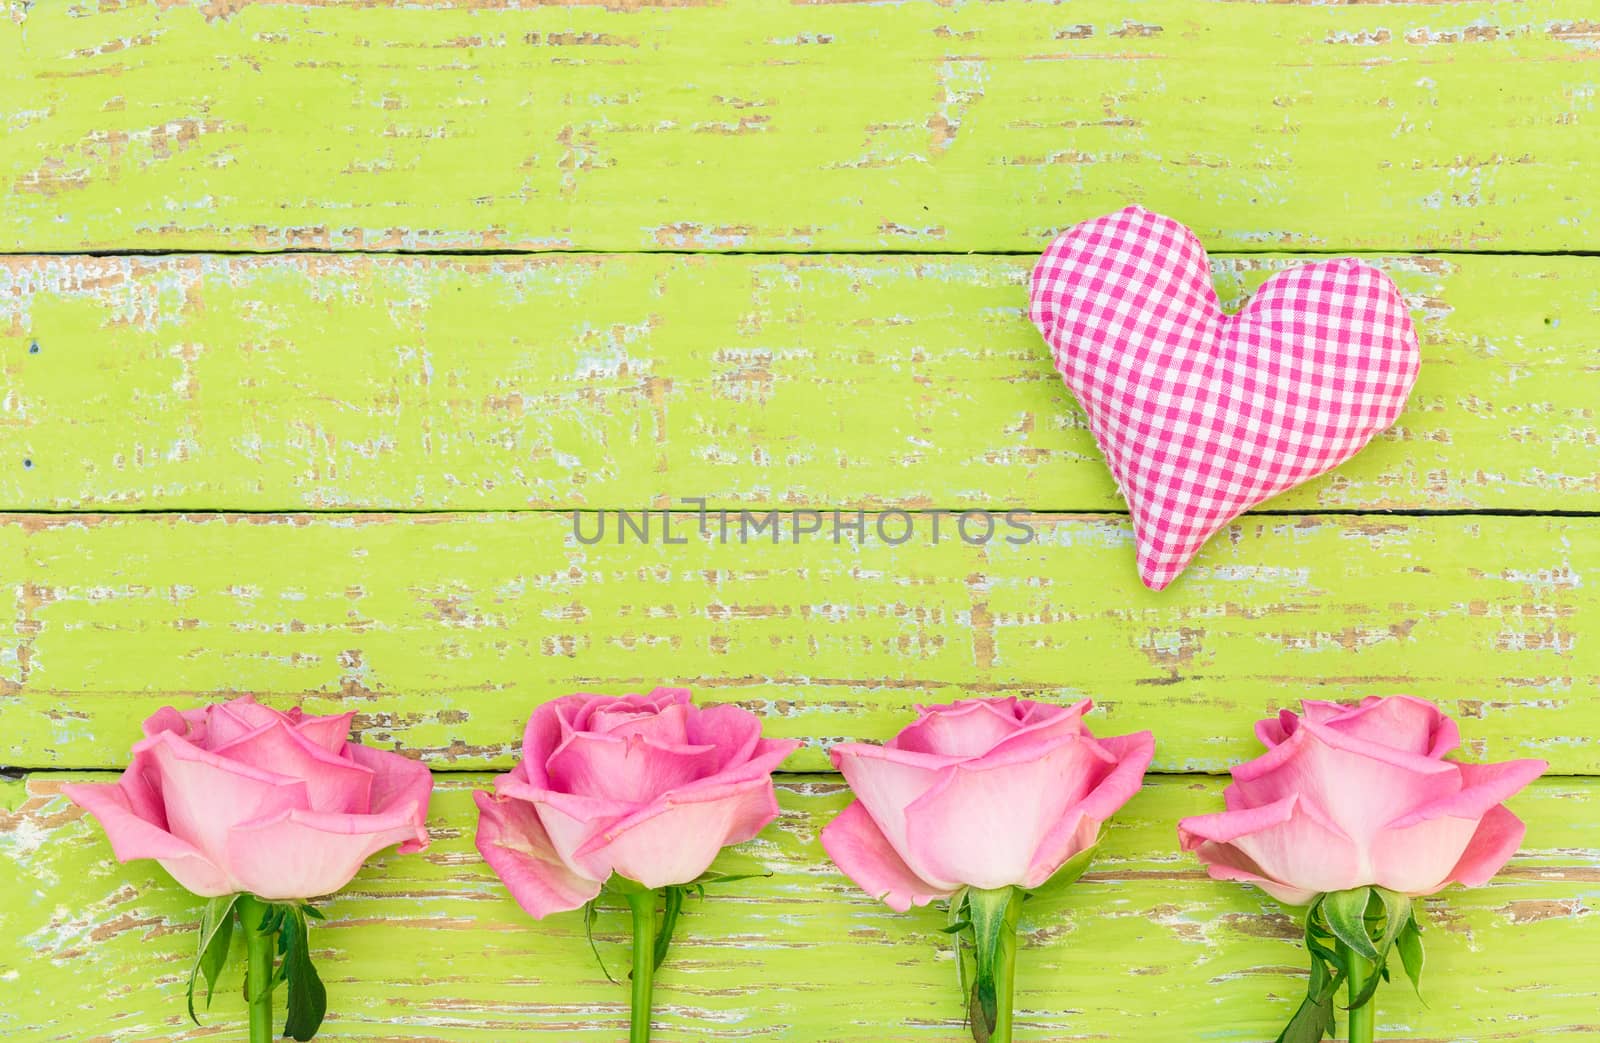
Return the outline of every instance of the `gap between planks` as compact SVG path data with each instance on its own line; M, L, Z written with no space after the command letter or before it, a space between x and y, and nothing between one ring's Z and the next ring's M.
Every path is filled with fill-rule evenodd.
M660 514L695 515L698 511L689 507L642 504L623 507L578 508L558 507L496 508L462 507L449 508L363 507L312 508L297 506L237 508L119 508L113 505L83 509L61 508L9 508L0 503L0 513L16 517L190 517L359 516L489 516L556 515ZM1304 518L1324 517L1429 518L1600 518L1600 510L1492 508L1321 508L1312 510L1270 508L1249 510L1237 517ZM1129 511L1100 508L1051 507L1017 507L1005 504L965 504L940 507L806 507L753 505L738 502L722 506L707 502L706 510L730 515L774 512L781 514L811 513L874 516L887 514L944 515L983 510L1012 509L1032 515L1058 515L1121 519L1129 518Z
M104 259L129 258L226 257L260 258L310 256L328 257L497 258L571 256L626 257L630 256L697 257L839 257L998 258L1037 257L1042 250L989 249L956 251L946 249L868 248L811 250L773 249L612 249L597 247L575 247L540 249L423 248L349 249L304 247L289 249L225 249L183 246L166 248L128 248L105 250L0 250L0 259L57 258L66 259L81 258ZM1414 249L1402 246L1352 249L1320 248L1241 248L1218 246L1215 256L1406 257L1507 257L1600 258L1600 250L1574 250Z

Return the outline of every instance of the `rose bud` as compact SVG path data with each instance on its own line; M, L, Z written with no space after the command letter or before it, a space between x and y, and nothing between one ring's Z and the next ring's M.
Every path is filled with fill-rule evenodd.
M131 764L116 783L65 785L64 794L99 820L119 861L153 858L190 892L212 899L202 919L200 949L189 983L191 1017L196 974L203 971L210 987L226 957L235 915L246 934L252 1042L270 1038L274 952L290 953L277 974L288 982L291 1017L283 1032L301 1041L312 1038L323 1017L324 993L307 954L308 918L321 918L306 900L342 889L370 855L398 843L401 853L420 851L429 843L424 825L432 786L430 771L410 758L347 741L353 714L322 716L272 710L248 696L186 712L165 707L143 722L145 738L133 746Z
M751 840L779 813L771 775L799 742L762 738L759 718L734 705L695 708L686 689L657 688L647 696L571 695L540 706L526 725L521 760L510 773L495 778L495 794L475 793L480 815L476 846L522 908L535 918L587 906L607 887L626 898L634 917L632 1041L648 1040L651 984L658 954L664 954L686 891L733 877L708 871L723 847Z
M865 891L900 912L936 899L950 899L952 920L969 936L976 959L971 1006L975 1039L1004 1043L1011 1039L1011 989L1016 922L1023 897L1047 884L1069 884L1087 865L1102 824L1139 790L1155 746L1149 732L1096 740L1081 718L1093 705L1088 699L1067 707L1010 698L988 698L920 708L921 716L883 746L850 742L833 747L831 755L857 799L822 831L822 844L836 864Z
M1255 726L1267 754L1232 769L1233 782L1223 791L1227 811L1185 818L1178 826L1182 849L1196 853L1214 879L1250 882L1289 904L1307 904L1306 941L1313 958L1311 986L1291 1026L1299 1032L1331 1031L1334 996L1340 983L1348 984L1351 1040L1371 1040L1374 1008L1370 1001L1391 949L1397 949L1414 984L1422 969L1421 937L1413 898L1437 892L1454 882L1473 887L1487 882L1517 850L1526 828L1502 803L1544 772L1547 763L1533 759L1481 765L1445 760L1460 744L1456 724L1427 701L1407 696L1369 697L1355 707L1307 700L1301 716L1287 710Z

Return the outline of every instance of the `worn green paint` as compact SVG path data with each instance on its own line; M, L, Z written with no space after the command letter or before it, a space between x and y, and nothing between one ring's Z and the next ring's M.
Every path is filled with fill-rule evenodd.
M0 588L12 596L0 637L0 764L49 769L117 768L148 711L249 690L277 704L355 710L364 742L409 750L440 771L507 765L529 709L562 692L681 683L761 711L768 733L807 739L790 768L822 769L828 742L888 736L924 701L993 692L1098 700L1097 731L1157 730L1159 771L1218 770L1254 752L1250 720L1296 699L1410 691L1461 717L1470 757L1547 756L1558 773L1597 773L1600 516L1600 262L1593 257L1417 256L1418 251L1591 251L1600 246L1593 182L1600 33L1587 0L1245 5L1187 0L1055 3L374 2L14 3L0 27L0 249L19 255L90 250L836 250L857 256L11 257L0 260L0 511ZM1395 508L1577 512L1575 517L1249 517L1225 530L1168 592L1138 587L1122 505L1022 311L1028 258L1061 226L1134 200L1175 215L1215 250L1378 251L1418 316L1426 367L1401 423L1341 470L1269 505L1280 511ZM1305 962L1289 912L1251 889L1209 881L1174 846L1173 821L1220 805L1216 778L1157 776L1111 827L1096 869L1064 899L1028 908L1018 986L1019 1040L1261 1041L1296 1002ZM944 1041L965 1038L939 915L889 913L831 870L814 833L847 799L834 775L786 777L781 819L752 847L776 872L691 910L658 985L659 1040ZM383 856L335 900L316 936L333 1012L323 1040L618 1039L627 997L594 968L575 916L530 924L472 850L471 774L442 775L426 856ZM149 864L115 866L102 835L56 794L65 771L0 781L0 1035L24 1042L238 1038L236 972L202 1030L186 1023L182 999L198 905ZM1431 899L1426 1009L1400 984L1382 991L1381 1038L1561 1041L1596 1038L1592 908L1600 867L1599 780L1550 777L1514 801L1531 828L1521 853L1489 888ZM738 508L1022 508L1113 513L1043 518L1033 545L931 543L925 512L914 541L579 546L562 511L671 506L687 495ZM1219 291L1233 302L1294 256L1219 256ZM602 920L602 953L620 968L622 916ZM457 514L285 514L362 508Z
M909 720L913 704L981 693L1020 693L1061 700L1093 695L1105 709L1097 729L1155 729L1160 769L1219 769L1256 751L1251 722L1299 699L1405 692L1435 699L1462 717L1474 756L1546 756L1562 773L1600 771L1599 647L1591 639L1600 619L1600 518L1246 518L1219 534L1178 582L1158 595L1138 586L1126 518L1038 516L1033 543L963 544L947 519L935 544L930 515L918 515L912 541L890 547L868 517L869 537L821 535L740 543L735 515L727 544L693 534L698 518L679 515L667 546L654 517L654 541L580 545L562 514L12 517L0 519L0 574L13 579L10 634L0 641L0 694L7 720L0 756L21 767L119 767L145 713L241 691L357 712L368 742L414 750L441 768L507 764L533 706L575 690L620 692L663 683L692 685L705 699L740 701L763 714L768 733L810 740L791 766L821 769L827 742L886 738ZM883 531L898 540L904 522L893 520Z
M1211 881L1176 846L1176 818L1221 807L1217 780L1179 777L1152 781L1111 823L1090 874L1062 895L1024 907L1017 977L1018 1039L1036 1043L1082 1039L1258 1041L1272 1037L1303 992L1305 959L1293 910L1241 885ZM657 985L657 1039L664 1043L765 1039L845 1043L959 1043L965 1036L942 910L894 913L861 893L829 865L815 834L849 799L835 776L786 778L780 788L781 818L746 849L774 872L772 878L741 882L689 906ZM626 1022L626 986L608 984L592 960L577 914L533 922L518 910L472 848L475 812L467 791L487 778L454 775L441 782L429 822L435 845L420 856L381 855L339 896L321 904L329 919L312 933L332 1012L320 1039L498 1043L514 1039L617 1040ZM0 1028L9 1043L237 1039L242 1015L237 964L225 974L203 1030L186 1022L183 997L200 906L151 862L115 866L101 831L56 794L62 775L15 783L14 814L0 816L0 863L23 885L7 889L7 929L0 937ZM1426 902L1428 962L1424 1008L1402 978L1380 990L1381 1039L1592 1041L1599 992L1590 961L1595 881L1600 879L1600 781L1557 780L1537 784L1512 803L1530 825L1523 851L1490 886L1469 892L1453 889ZM601 952L617 974L625 964L626 915L611 907L598 922Z
M0 269L0 505L14 509L643 508L701 496L715 505L1124 508L1083 419L1026 316L1026 258L631 256L538 258L15 258ZM1333 474L1271 502L1270 508L1600 508L1600 259L1523 257L1377 257L1411 300L1425 350L1421 380L1398 426ZM1295 258L1231 257L1216 261L1218 293L1233 304Z
M1593 190L1597 37L1592 0L1240 5L1191 0L881 4L609 0L584 6L513 0L430 0L425 4L135 0L105 5L60 0L14 5L0 30L0 109L6 116L0 246L22 251L122 248L721 248L1037 250L1059 226L1136 200L1185 220L1218 247L1567 249L1600 245Z

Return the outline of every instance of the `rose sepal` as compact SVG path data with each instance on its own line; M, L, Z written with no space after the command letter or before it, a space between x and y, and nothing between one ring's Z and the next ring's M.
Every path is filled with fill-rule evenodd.
M326 1014L326 990L309 956L309 920L324 918L316 909L302 902L269 902L247 893L235 893L211 898L202 912L196 958L187 983L188 1012L197 1026L200 1022L194 1008L194 993L199 980L205 980L207 1009L214 993L216 981L227 962L236 920L244 938L247 964L243 993L248 1008L251 1043L264 1043L272 1038L272 994L280 984L286 986L286 1019L282 1034L301 1043L313 1040Z
M979 1043L992 1043L1010 1039L1011 1003L1014 962L1016 924L1022 903L1037 898L1056 898L1085 873L1098 846L1098 842L1072 856L1043 883L1033 889L1010 887L987 890L964 886L948 900L946 933L954 936L958 976L975 1040ZM1005 930L1006 917L1010 916L1010 940L1004 953L996 929ZM999 1010L1003 992L1005 1011ZM968 962L974 965L969 981ZM1006 1035L1000 1035L1002 1017Z
M194 998L197 981L203 976L206 986L206 1007L209 1009L216 981L225 965L230 951L234 922L234 907L240 897L238 892L209 899L203 911L199 927L199 942L196 957L187 982L187 1007L190 1018L197 1027L201 1024L195 1010Z
M1049 899L1057 897L1084 875L1092 861L1098 847L1098 840L1064 862L1051 876L1037 887L1025 891L1025 899L1030 900L1041 898Z
M1347 990L1349 1027L1349 1043L1372 1043L1375 1009L1374 998L1379 982L1389 980L1388 957L1398 951L1404 971L1420 996L1420 981L1424 960L1417 904L1411 897L1384 888L1369 886L1319 894L1307 908L1304 937L1311 963L1307 994L1277 1039L1277 1043L1316 1043L1335 1032L1335 1000L1342 985Z

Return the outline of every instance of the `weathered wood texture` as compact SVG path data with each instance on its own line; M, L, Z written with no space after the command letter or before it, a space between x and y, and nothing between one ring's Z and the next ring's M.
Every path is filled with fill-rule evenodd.
M1029 903L1023 915L1017 986L1019 1040L1261 1041L1274 1035L1304 990L1305 959L1294 911L1249 888L1208 880L1193 859L1176 851L1174 823L1182 815L1220 808L1219 781L1178 777L1151 782L1112 823L1092 872L1063 897ZM656 987L659 1043L776 1039L814 1043L957 1042L966 1038L941 910L896 914L862 894L832 868L814 836L848 799L835 776L787 778L779 791L784 814L746 850L773 869L772 878L738 883L689 906ZM322 904L329 921L313 928L313 946L329 988L331 1017L319 1039L503 1042L521 1038L610 1041L625 1035L627 986L608 983L597 967L576 913L535 923L518 910L471 846L476 816L468 792L487 778L456 775L441 780L430 821L435 846L421 856L382 855L341 895ZM183 997L200 906L151 862L115 866L100 829L56 794L62 775L12 783L11 815L0 815L0 860L22 885L10 888L8 929L0 940L0 1029L10 1043L234 1039L241 1033L240 968L230 965L203 1030L187 1022ZM1425 1008L1402 978L1379 991L1381 1039L1594 1041L1600 989L1587 958L1549 959L1592 949L1593 889L1600 876L1600 819L1596 781L1554 780L1536 785L1512 803L1530 824L1524 849L1490 886L1467 893L1456 888L1427 902ZM625 912L610 908L596 924L601 954L619 975L626 964Z
M1225 530L1170 589L1156 595L1137 585L1125 518L1037 516L1032 543L1014 547L1003 525L986 546L964 544L947 518L936 544L929 515L912 517L912 540L888 546L870 515L864 542L849 531L770 541L695 535L696 518L678 516L669 547L653 517L652 542L580 544L566 515L521 513L381 516L10 516L0 519L0 573L11 581L10 632L0 645L1 762L24 767L119 767L147 712L240 691L360 711L365 741L413 750L441 766L506 765L535 704L575 690L628 691L664 682L691 685L706 699L739 701L761 713L771 734L809 739L792 768L823 768L825 744L844 738L886 739L908 720L914 704L989 692L1101 700L1097 729L1155 729L1158 768L1218 770L1255 751L1250 722L1304 696L1344 698L1403 691L1435 699L1459 716L1477 757L1546 756L1561 773L1600 771L1600 653L1593 637L1600 620L1600 518L1249 518ZM907 523L881 515L888 538L899 539Z
M341 257L11 258L0 266L0 504L10 509L643 508L700 496L717 505L1124 508L1082 417L1026 316L1027 259L631 256L457 259ZM1600 259L1519 257L1377 258L1408 294L1426 355L1419 385L1399 425L1338 471L1271 502L1270 508L1600 508ZM1216 261L1218 294L1234 304L1295 258L1233 257Z
M0 247L20 252L118 248L720 248L1038 250L1054 229L1135 200L1183 219L1214 247L1575 249L1600 245L1600 216L1591 190L1599 29L1592 0L1264 6L1200 2L790 4L759 0L553 4L527 0L431 0L396 11L392 4L133 0L125 4L13 3L0 33L0 108L6 115Z

